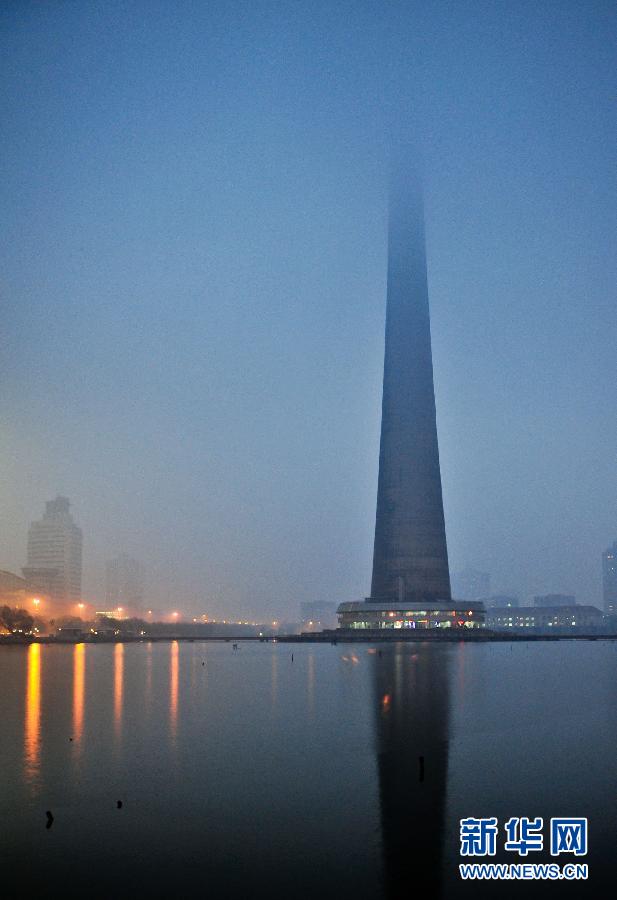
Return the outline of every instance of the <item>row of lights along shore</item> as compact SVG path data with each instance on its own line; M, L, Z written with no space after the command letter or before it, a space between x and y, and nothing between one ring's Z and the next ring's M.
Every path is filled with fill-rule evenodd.
M256 626L263 623L250 622L246 620L222 620L222 624L228 624L249 625ZM192 617L192 623L205 622L214 624L218 624L218 620L209 618L205 613L200 617ZM32 601L36 614L41 611L41 599L36 596ZM81 615L88 605L93 606L93 604L87 604L82 601L74 605ZM180 614L177 610L167 614L174 621L180 621ZM118 606L113 612L118 613L118 618L122 618L125 611L124 607ZM149 609L146 613L148 617L153 617L153 610ZM278 621L273 621L271 626L278 627ZM95 615L100 615L100 613L95 613ZM141 617L137 614L136 618Z

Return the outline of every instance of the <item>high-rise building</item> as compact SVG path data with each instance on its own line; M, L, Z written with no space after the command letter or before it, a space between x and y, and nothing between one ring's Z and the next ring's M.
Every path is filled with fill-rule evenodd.
M63 603L77 601L81 599L82 559L82 531L75 523L69 511L70 504L67 497L57 496L55 500L46 503L46 509L42 519L31 524L28 532L27 566L22 569L25 578L33 585L39 586L54 601Z
M112 610L121 607L133 610L140 609L143 604L144 594L144 575L142 566L138 561L125 554L121 554L106 563L106 604L108 609Z
M617 540L602 554L603 574L603 589L604 611L606 615L617 615Z
M484 599L490 595L491 585L491 581L490 574L470 568L452 574L452 591L454 596L458 599L473 600Z
M444 518L436 420L425 246L423 204L419 181L400 167L392 179L390 200L385 345L380 453L371 595L366 602L342 603L338 610L341 627L359 628L456 626L481 624L484 605L466 600L464 607L452 603Z

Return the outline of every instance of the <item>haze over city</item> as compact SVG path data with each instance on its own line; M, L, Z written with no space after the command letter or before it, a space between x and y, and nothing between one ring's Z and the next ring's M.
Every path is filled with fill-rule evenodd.
M378 3L225 4L6 5L0 14L3 42L5 205L0 215L4 233L0 549L0 568L17 571L25 564L27 527L57 493L66 495L84 535L84 597L102 600L106 559L123 551L145 564L149 604L197 614L295 617L300 600L359 600L369 592L377 475L385 302L388 144L393 123L413 123L422 141L435 387L450 569L473 566L491 573L493 590L528 595L559 590L600 606L601 551L617 537L617 420L613 411L616 371L615 9L613 4Z

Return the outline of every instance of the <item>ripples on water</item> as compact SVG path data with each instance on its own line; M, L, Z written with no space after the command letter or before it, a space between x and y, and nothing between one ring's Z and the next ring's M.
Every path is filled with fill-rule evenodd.
M458 884L458 819L467 816L577 816L590 816L590 884L538 885L538 897L566 890L570 896L589 896L609 874L617 828L615 789L617 733L617 644L598 641L591 643L476 645L465 644L331 645L239 644L198 642L16 647L0 647L0 682L3 694L0 782L0 864L2 873L23 873L15 889L4 883L5 897L35 897L56 884L67 894L108 897L262 896L280 897L351 896L355 898L412 897L422 878L424 896L508 896L504 886ZM54 825L46 830L45 810L53 811Z

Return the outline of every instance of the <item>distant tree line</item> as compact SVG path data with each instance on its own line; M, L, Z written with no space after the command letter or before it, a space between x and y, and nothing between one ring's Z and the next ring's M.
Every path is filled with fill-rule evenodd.
M30 633L34 625L34 619L25 609L13 608L6 605L0 607L0 625L12 633L17 632Z

